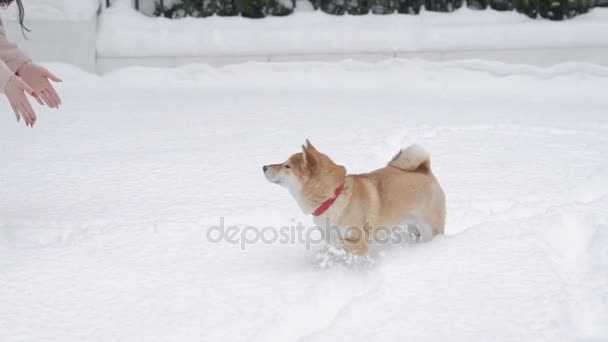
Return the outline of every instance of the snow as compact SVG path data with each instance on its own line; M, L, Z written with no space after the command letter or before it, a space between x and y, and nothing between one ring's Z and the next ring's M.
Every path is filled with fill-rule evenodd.
M39 119L34 130L16 124L4 98L0 99L0 144L5 147L0 158L0 341L334 341L407 340L420 341L604 341L608 338L608 131L607 68L573 62L546 69L473 61L438 64L414 60L392 60L374 65L356 62L326 63L246 64L217 68L197 64L176 69L130 68L99 77L65 65L46 65L66 81L59 88L65 104L60 111L38 108ZM236 243L208 241L207 232L223 218L226 226L291 226L299 221L310 227L312 220L302 214L288 192L265 180L260 166L281 161L300 148L306 137L353 173L368 171L385 164L399 149L416 142L430 152L435 173L447 194L447 235L415 246L396 246L378 255L376 264L364 270L337 266L320 270L314 259L317 246L307 249L305 243Z
M90 20L95 17L102 1L98 0L28 0L23 2L26 15L26 22L36 20L63 21L79 21ZM16 4L12 4L4 13L3 17L16 20L18 11Z
M117 3L100 16L97 50L100 57L145 57L262 55L391 53L417 51L452 51L484 49L509 49L608 46L608 9L597 8L588 13L563 22L554 22L547 20L533 20L524 15L513 12L479 11L463 8L451 13L424 12L419 15L397 15L333 16L320 12L298 11L292 15L284 17L269 17L262 20L233 17L186 18L180 20L152 17L136 12L125 1Z

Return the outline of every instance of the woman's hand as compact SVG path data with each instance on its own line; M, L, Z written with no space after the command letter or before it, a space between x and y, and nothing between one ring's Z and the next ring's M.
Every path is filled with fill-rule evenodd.
M18 123L22 117L26 125L33 127L36 120L36 115L25 94L26 92L36 98L41 105L43 103L33 89L17 76L12 76L5 87L5 93L16 116Z
M45 68L33 63L26 63L17 70L17 75L35 91L44 102L48 106L52 108L58 108L61 103L61 99L54 88L49 81L49 79L55 82L62 82L61 80Z

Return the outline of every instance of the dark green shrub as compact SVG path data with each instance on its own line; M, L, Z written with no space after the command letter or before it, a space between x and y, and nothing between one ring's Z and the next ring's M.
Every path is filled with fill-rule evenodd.
M326 13L336 15L343 15L346 11L346 0L321 0L321 10Z
M397 9L398 13L415 14L419 14L420 10L425 2L422 0L398 0L397 3Z
M203 1L199 0L182 0L182 1L175 3L169 7L161 9L158 3L156 5L156 15L171 18L198 17L204 17L212 15L214 12L213 8L213 4L211 0L207 0Z
M241 14L243 17L254 18L261 18L265 17L265 0L242 0L241 3Z
M487 8L488 6L487 0L467 0L467 6L468 8L482 10Z
M577 9L578 9L578 13L584 13L588 12L591 8L596 6L597 2L594 0L578 0Z
M461 7L463 1L443 0L425 0L425 8L430 11L443 12L453 12L457 8Z
M215 5L216 3L215 12L216 14L220 16L235 16L239 14L239 11L235 0L216 0Z
M262 18L266 16L285 16L293 13L295 6L295 0L177 0L167 7L161 8L157 2L155 15L171 18L196 17L205 17L213 15L226 16L240 15L251 18ZM361 15L370 13L377 14L403 13L412 14L418 14L423 5L428 11L451 12L463 5L464 0L310 0L314 7L332 15ZM608 0L466 0L467 7L475 9L485 9L489 7L495 10L504 11L515 10L532 18L540 17L552 20L562 20L587 12L591 8L598 6L608 6Z
M370 6L372 13L377 14L389 14L395 12L397 6L396 5L395 0L370 0Z
M233 16L238 15L239 11L234 0L182 0L182 1L175 3L169 7L161 8L159 3L156 3L155 15L171 18L198 17L206 17L215 14L222 16Z
M355 15L359 15L368 14L370 9L369 2L368 0L346 0L346 11L348 14Z
M513 1L511 0L489 0L489 5L492 9L500 11L509 11L513 10Z
M524 14L531 18L536 18L538 14L537 0L514 0L514 7L516 11Z
M539 13L541 17L553 20L559 20L563 19L562 6L560 0L539 0Z
M290 0L289 1L283 0L268 0L267 9L267 14L273 16L285 16L293 13L294 6L294 2Z

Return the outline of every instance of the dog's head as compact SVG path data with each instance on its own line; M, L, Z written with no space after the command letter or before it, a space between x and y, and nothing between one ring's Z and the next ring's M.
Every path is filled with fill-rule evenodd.
M343 166L335 164L329 157L324 154L319 152L307 139L306 144L302 146L302 152L295 153L284 162L279 164L272 164L263 166L264 174L269 181L278 184L287 188L296 199L302 209L306 213L310 213L321 203L333 196L335 190L339 185L343 183L346 175L346 170Z

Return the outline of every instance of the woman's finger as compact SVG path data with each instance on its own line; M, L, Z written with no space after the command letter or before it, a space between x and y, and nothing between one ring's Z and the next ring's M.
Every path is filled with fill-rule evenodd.
M47 90L47 91L54 102L57 109L61 104L61 100L59 96L55 90L50 84Z
M20 78L15 78L16 85L27 93L33 96L34 96L35 92L31 87Z
M20 78L15 78L16 84L17 86L28 94L34 97L38 97L40 95L32 88Z
M25 98L26 100L25 96L20 96L17 100L14 105L26 124L26 126L29 125L30 121L30 116L24 104Z
M20 102L16 105L18 110L26 125L27 126L29 126L32 121L25 107L22 102Z
M34 126L32 125L35 123L36 119L36 115L27 98L23 98L21 102L22 105L25 111L29 117L30 119L30 125Z
M50 95L47 91L43 90L39 92L40 98L51 108L56 108L55 104Z
M41 96L34 96L34 97L39 104L43 106L45 105L45 101L43 101L43 97Z
M14 104L10 103L12 110L13 110L17 120L17 122L20 122L20 115L18 111L16 106Z
M47 69L45 67L44 72L45 70L44 75L55 82L63 82L62 80L52 73Z
M49 84L49 88L47 89L55 102L56 102L56 108L58 108L62 103L61 99L53 86Z
M21 117L22 117L24 122L27 125L25 126L29 126L30 120L28 115L25 110L21 104L17 104L17 108L19 112Z

